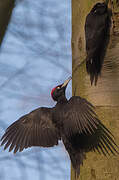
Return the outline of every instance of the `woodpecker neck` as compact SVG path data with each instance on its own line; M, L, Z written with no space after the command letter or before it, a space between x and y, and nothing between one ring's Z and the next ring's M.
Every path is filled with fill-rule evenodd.
M67 102L67 100L64 94L58 98L57 103L63 103Z

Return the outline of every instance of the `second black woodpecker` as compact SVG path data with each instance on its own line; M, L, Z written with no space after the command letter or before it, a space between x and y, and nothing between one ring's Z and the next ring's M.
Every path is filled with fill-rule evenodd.
M87 71L90 76L91 85L92 85L94 80L95 84L96 85L98 78L98 77L101 73L101 70L105 54L107 46L109 41L110 22L110 14L107 6L106 3L98 3L94 5L89 14L87 15L85 23L85 31L86 49L87 56L86 59L86 67Z

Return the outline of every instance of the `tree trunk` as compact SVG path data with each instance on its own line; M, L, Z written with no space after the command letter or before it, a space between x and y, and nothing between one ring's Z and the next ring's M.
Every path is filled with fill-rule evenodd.
M80 95L80 96L85 98L91 102L92 104L96 106L96 111L100 120L104 123L109 130L114 134L116 142L119 146L119 86L119 14L119 10L118 6L114 0L113 12L113 16L115 28L113 29L108 47L104 61L102 71L97 83L97 86L91 85L89 76L86 71L85 62L79 68L77 65L84 61L86 56L85 49L85 43L84 28L85 18L91 9L94 4L100 1L94 0L72 0L72 51L73 85L73 94L75 90L76 95ZM79 180L119 180L119 155L115 156L111 155L108 157L104 157L103 155L99 155L98 153L91 152L86 154L86 159L81 167L80 175ZM75 180L74 170L71 167L71 180Z
M0 46L1 44L6 31L8 24L9 23L12 12L14 6L15 0L0 0Z

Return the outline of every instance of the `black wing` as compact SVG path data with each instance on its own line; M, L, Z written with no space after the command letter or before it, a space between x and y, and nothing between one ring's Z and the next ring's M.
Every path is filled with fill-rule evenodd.
M84 152L95 151L100 152L98 153L103 153L105 156L111 154L108 152L111 152L114 156L117 152L119 155L119 147L116 145L115 140L113 136L109 130L100 122L96 129L95 130L92 134L87 134L84 132L83 132L80 134L78 133L70 137L70 141L74 149L76 149Z
M13 148L15 154L18 150L21 151L25 148L27 148L33 146L51 147L58 144L58 139L60 139L60 136L58 130L57 130L52 122L52 109L48 108L39 108L23 116L18 120L8 127L5 133L1 139L2 141L1 145L5 144L4 150L5 149L9 147L7 146L10 146L9 150L10 152Z
M95 112L94 113L94 108L91 103L90 103L85 99L78 96L75 96L71 98L67 104L64 109L65 115L63 121L63 125L64 133L66 138L73 150L80 154L79 152L84 152L84 153L89 151L96 150L99 152L103 153L104 155L108 154L108 151L111 151L111 153L118 153L118 151L119 147L116 144L114 140L114 138L110 131L104 126L98 118Z
M83 132L81 133L72 134L71 136L64 137L63 140L65 147L66 148L68 152L73 166L75 170L76 175L78 175L79 177L80 171L80 165L83 164L83 160L86 158L85 153L91 151L96 151L106 156L106 155L110 155L111 152L114 155L119 154L119 148L116 144L113 136L109 130L100 122L97 127L92 134Z
M90 103L85 99L78 96L73 96L68 102L65 106L64 108L64 112L63 125L64 131L67 137L68 134L68 136L73 134L85 132L86 133L92 134L93 132L97 127L100 121L99 121L95 112L94 109L93 105Z
M87 15L85 25L85 30L86 48L87 55L86 60L86 68L89 75L90 73L91 86L95 78L95 85L96 85L99 74L100 75L103 62L106 50L107 45L109 41L110 18L106 3L98 3L92 8L91 12Z

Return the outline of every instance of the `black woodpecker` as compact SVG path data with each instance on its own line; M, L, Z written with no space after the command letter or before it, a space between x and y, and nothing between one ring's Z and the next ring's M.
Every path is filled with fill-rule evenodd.
M85 23L85 31L86 49L87 54L86 61L86 66L87 72L90 76L91 86L93 83L94 80L96 85L98 78L98 77L101 73L101 70L105 54L109 40L109 34L111 21L110 19L111 16L107 6L106 3L98 3L94 5L89 14L87 15Z
M57 86L52 90L51 95L53 100L57 102L53 108L43 107L36 109L20 118L8 127L5 132L1 139L1 145L4 145L4 150L9 147L9 151L12 151L14 148L14 153L23 151L24 148L28 148L34 146L51 147L58 144L58 140L62 140L66 149L69 154L72 164L76 174L79 175L80 173L80 165L82 164L85 157L85 153L91 151L96 151L105 155L105 156L111 153L114 154L118 153L118 147L115 142L113 136L109 130L104 126L98 118L95 112L92 104L85 99L78 96L74 96L67 100L65 96L65 91L68 84L71 79L70 77L62 84Z

